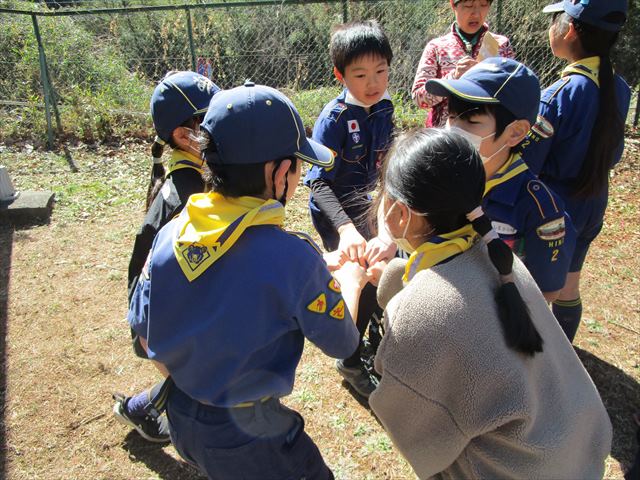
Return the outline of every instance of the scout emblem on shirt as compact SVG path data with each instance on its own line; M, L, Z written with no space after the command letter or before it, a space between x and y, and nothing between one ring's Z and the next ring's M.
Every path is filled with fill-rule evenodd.
M359 143L360 139L360 134L356 132L352 133L352 138L354 143Z
M341 293L341 291L339 283L334 279L333 279L329 282L328 286L330 290L336 293Z
M210 257L210 254L207 247L204 245L196 243L191 243L180 249L181 253L184 258L191 269L193 271L201 265L204 261Z
M532 132L538 136L538 137L546 139L551 137L554 133L554 127L547 119L538 114L536 122L531 128Z
M339 320L343 320L345 314L344 310L345 310L344 300L340 299L338 303L332 308L329 314L331 317Z
M312 312L322 314L326 312L327 308L327 302L325 293L321 293L321 294L317 296L314 300L307 305L307 309Z
M349 120L348 123L348 133L351 133L360 132L360 129L359 124L357 120Z
M558 240L564 238L565 234L565 221L564 217L561 217L545 224L537 228L536 232L539 238L546 241L553 241Z

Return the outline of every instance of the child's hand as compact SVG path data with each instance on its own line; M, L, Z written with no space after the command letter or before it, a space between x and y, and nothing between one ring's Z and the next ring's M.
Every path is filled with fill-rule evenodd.
M332 273L340 285L342 290L356 289L358 291L364 287L368 281L367 272L365 269L356 262L347 261L337 270Z
M369 283L377 287L382 274L387 265L387 261L380 261L370 266L367 270L367 276Z
M348 259L344 253L338 250L334 250L336 251L328 252L323 254L323 258L326 264L329 271L333 272L341 267Z
M466 56L457 62L455 72L454 70L453 77L456 79L460 78L463 74L471 68L478 63L476 60L469 56Z
M359 263L362 267L366 266L364 255L366 245L366 241L357 230L353 223L348 223L338 228L338 232L340 236L338 250L344 253L347 258L351 261Z
M397 246L392 242L388 243L378 236L368 240L364 256L369 266L371 266L382 260L387 261L391 259L395 254L397 250Z

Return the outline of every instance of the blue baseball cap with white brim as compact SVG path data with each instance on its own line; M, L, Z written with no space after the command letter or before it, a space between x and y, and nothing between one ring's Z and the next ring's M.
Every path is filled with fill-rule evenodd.
M327 168L333 166L334 154L330 149L306 137L303 122L293 103L283 94L275 89L248 81L242 86L224 91L214 96L200 127L209 134L217 149L217 162L223 165L233 165L257 163L264 163L285 158L295 157L312 164Z
M626 20L628 7L627 0L565 0L547 6L543 9L543 13L550 13L565 12L571 17L580 21L608 31L615 32L621 30Z
M169 141L174 130L194 116L204 115L213 96L220 91L219 87L206 77L191 71L181 71L166 75L155 88L150 103L150 109L153 122L158 138L165 142Z
M523 64L511 59L499 57L491 57L473 66L458 79L431 79L425 85L426 90L432 94L443 97L454 96L471 103L490 104L500 104L510 112L518 119L526 119L533 125L536 121L540 98L540 85L537 76L527 67Z

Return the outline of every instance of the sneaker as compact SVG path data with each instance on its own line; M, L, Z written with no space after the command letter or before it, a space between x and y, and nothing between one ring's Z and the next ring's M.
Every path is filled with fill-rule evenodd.
M348 367L344 365L343 360L336 360L335 366L337 370L348 384L359 394L365 398L369 398L370 394L374 391L378 384L377 378L373 377L367 372L365 367L361 364L355 367Z
M115 401L113 412L117 420L121 423L129 426L133 428L145 439L151 442L158 443L165 443L170 441L169 428L166 415L161 415L155 419L151 415L139 416L131 416L127 414L125 406L130 397L127 397L121 394L117 393L112 395Z

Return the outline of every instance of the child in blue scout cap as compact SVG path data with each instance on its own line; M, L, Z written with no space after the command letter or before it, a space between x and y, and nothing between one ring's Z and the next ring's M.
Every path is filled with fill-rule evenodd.
M128 287L130 299L156 234L165 224L181 211L190 195L204 191L205 186L202 176L203 161L200 156L197 134L199 126L213 96L220 89L207 78L194 72L184 71L180 72L169 72L155 88L150 103L151 115L157 135L152 147L153 165L152 177L147 200L147 211L141 227L137 233L128 271ZM130 397L114 393L116 402L113 410L118 420L136 429L144 439L154 442L166 442L170 440L165 416L149 416L150 392L155 389ZM162 151L167 143L173 148L166 173L162 163ZM132 331L135 353L145 359L146 355L140 345L137 335Z
M249 83L215 95L201 126L210 193L192 195L182 213L159 232L132 300L128 318L131 326L143 340L148 355L175 383L168 393L167 409L172 441L182 457L201 468L212 479L247 478L333 478L317 447L305 432L302 416L281 404L280 399L292 392L295 373L306 337L332 358L350 356L358 345L358 333L351 316L358 303L359 290L366 281L366 270L354 262L348 262L335 273L340 285L333 280L319 251L311 242L283 229L286 201L292 197L301 176L301 161L329 168L333 162L332 151L306 137L301 118L292 103L277 90Z
M331 36L330 52L336 78L345 88L341 94L326 105L313 126L313 139L336 152L335 164L330 168L314 165L307 173L304 182L311 190L309 204L312 221L327 251L337 251L342 258L356 261L372 270L377 263L391 258L396 250L393 242L372 235L367 220L367 210L371 202L369 192L373 190L378 179L381 163L391 143L393 106L387 90L390 64L393 56L387 37L375 20L338 26ZM352 357L337 361L336 367L345 380L362 396L368 397L375 387L375 380L362 365L360 347ZM372 318L382 313L375 300L375 287L370 283L363 291L357 324L362 338Z
M457 131L468 139L478 150L484 164L487 180L482 207L492 222L494 229L523 261L548 301L555 300L565 281L575 240L575 232L560 198L529 170L518 149L536 118L540 92L538 79L528 67L514 60L494 57L479 63L457 80L431 80L425 85L428 91L449 99L449 115L447 128Z
M573 340L580 323L582 308L579 285L581 271L590 245L602 229L605 210L607 205L609 172L621 158L624 146L624 123L629 107L631 92L625 81L613 71L610 58L611 51L626 20L627 0L566 0L546 7L543 11L554 15L549 31L549 42L554 55L569 62L558 81L542 92L538 120L525 144L524 157L533 172L562 197L577 231L576 247L572 257L566 282L553 306L553 310L569 339Z

